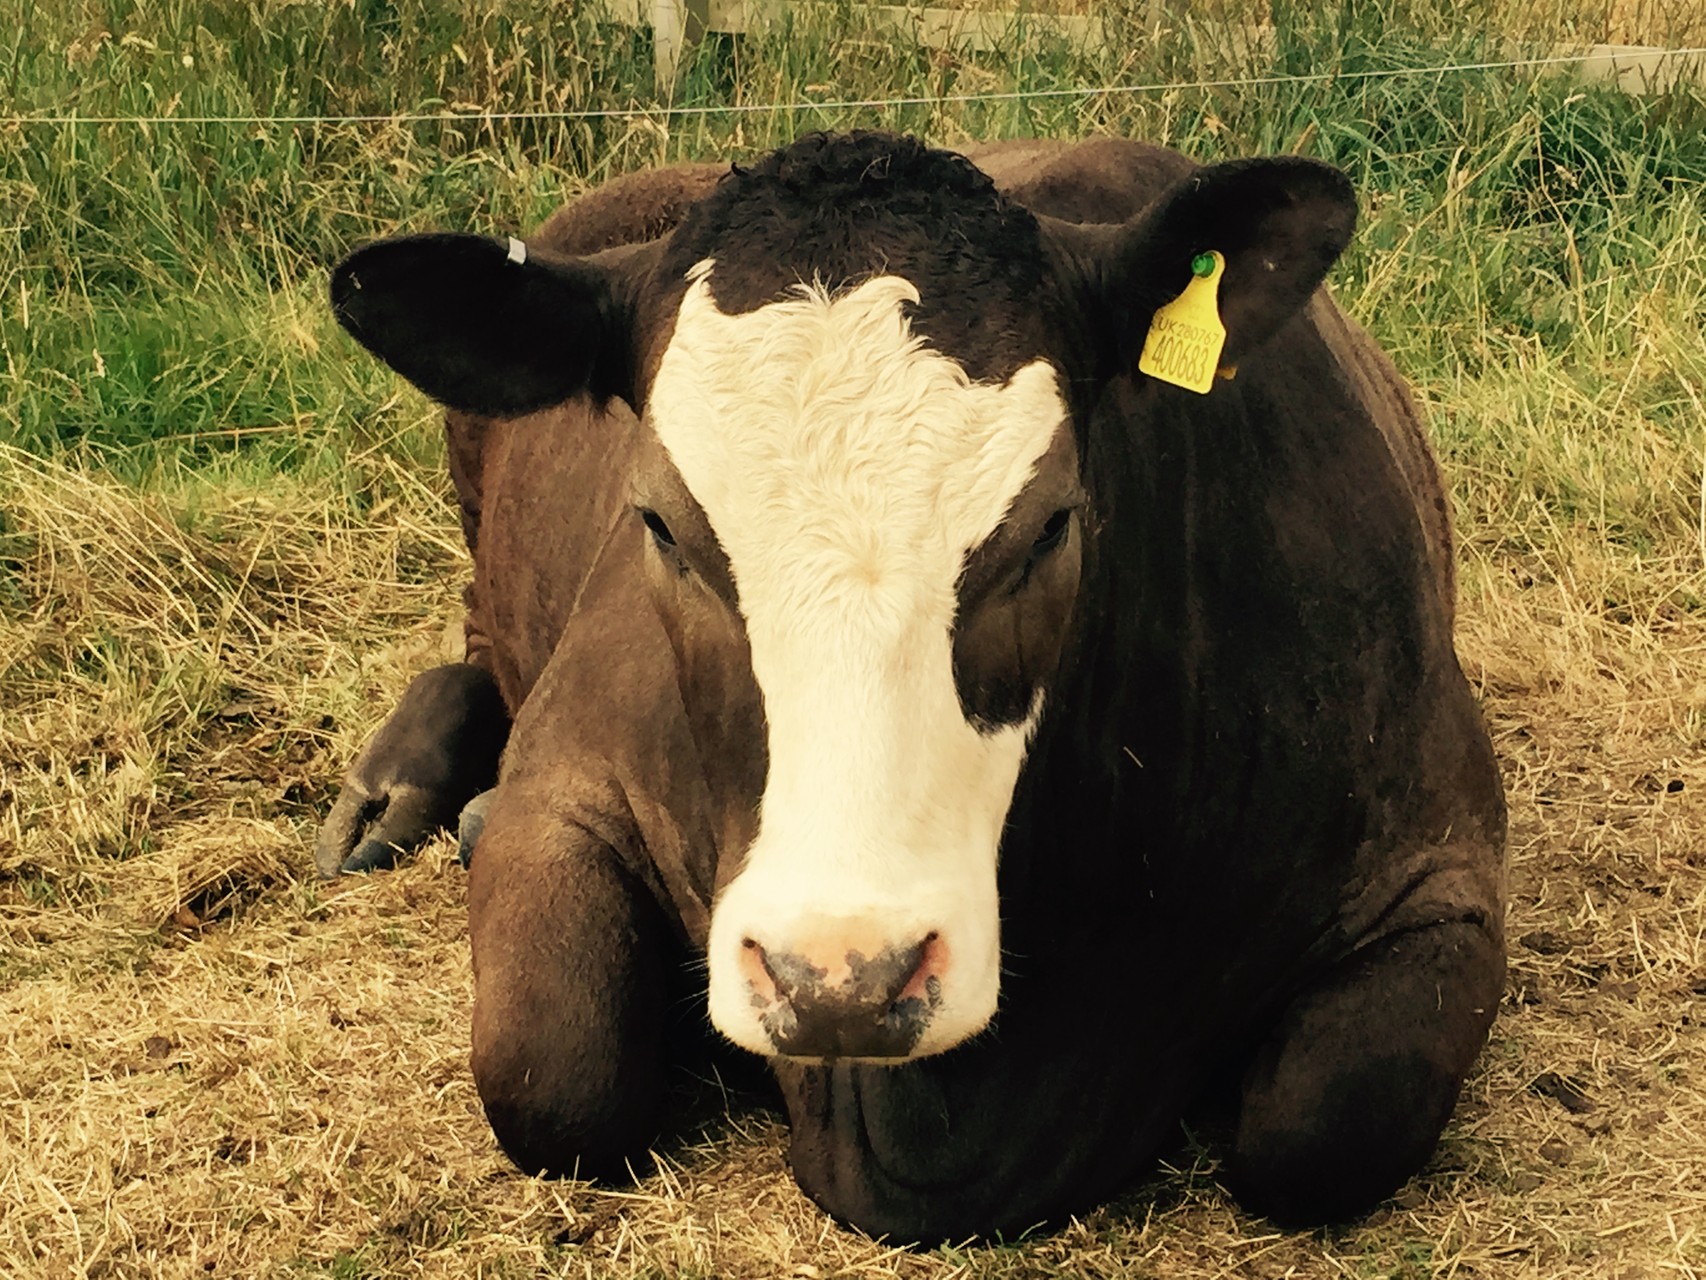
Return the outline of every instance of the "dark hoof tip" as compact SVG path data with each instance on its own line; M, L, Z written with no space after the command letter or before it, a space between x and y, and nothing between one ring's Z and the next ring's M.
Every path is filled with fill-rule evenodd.
M458 825L458 859L464 870L470 866L474 850L484 828L487 810L494 792L494 788L483 792L476 796L462 809Z
M340 871L345 874L357 874L392 869L396 865L398 850L393 843L377 840L368 840L362 844L341 864Z

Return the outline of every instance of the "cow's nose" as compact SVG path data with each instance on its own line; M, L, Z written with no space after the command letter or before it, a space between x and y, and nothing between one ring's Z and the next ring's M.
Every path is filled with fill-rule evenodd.
M811 1058L903 1058L910 1055L941 999L941 969L946 953L937 931L908 946L872 947L872 956L859 949L838 947L826 953L767 949L751 936L743 940L743 968L763 1025L781 1055Z

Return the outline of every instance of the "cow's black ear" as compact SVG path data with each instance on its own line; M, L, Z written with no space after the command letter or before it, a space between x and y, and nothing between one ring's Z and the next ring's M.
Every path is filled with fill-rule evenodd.
M1268 339L1305 304L1349 243L1357 217L1355 194L1345 174L1326 164L1297 156L1233 161L1200 169L1178 181L1120 231L1103 262L1103 279L1111 304L1126 317L1124 354L1134 365L1155 310L1180 295L1191 278L1193 258L1217 250L1226 260L1219 290L1220 317L1228 333L1221 364L1232 365Z
M383 240L358 249L332 271L330 300L339 321L361 344L432 398L452 408L482 415L513 416L537 410L588 390L598 397L632 397L631 310L625 301L624 275L594 261L555 256L509 241L467 235L431 234Z

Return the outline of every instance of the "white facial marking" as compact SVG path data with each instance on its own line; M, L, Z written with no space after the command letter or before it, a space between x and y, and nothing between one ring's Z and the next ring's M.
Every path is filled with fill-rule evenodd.
M994 532L1067 415L1053 368L1041 358L1019 369L1005 385L979 384L912 333L901 306L919 299L913 284L894 276L874 278L834 299L815 286L746 314L724 314L711 298L709 260L696 266L648 399L650 422L728 555L768 727L769 768L757 835L744 867L716 902L708 946L712 1021L731 1039L759 1053L774 1053L739 965L742 942L840 965L849 937L867 940L863 953L913 946L934 931L942 942L940 1002L913 1054L938 1052L979 1031L994 1012L1000 977L996 858L1003 824L1034 721L983 735L968 723L957 698L950 656L957 581L966 553Z

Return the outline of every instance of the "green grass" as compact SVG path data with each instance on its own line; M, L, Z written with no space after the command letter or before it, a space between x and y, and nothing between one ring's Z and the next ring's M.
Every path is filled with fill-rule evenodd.
M1359 243L1337 276L1342 294L1424 386L1457 387L1529 358L1549 361L1590 400L1660 325L1672 368L1632 389L1661 431L1686 432L1706 367L1690 333L1701 315L1706 103L1697 95L1641 103L1558 75L1506 71L848 111L786 110L670 118L291 125L14 124L0 131L0 436L38 452L88 446L128 471L248 455L261 467L333 467L350 447L418 426L422 411L336 334L322 301L324 270L355 242L418 227L521 228L539 220L564 198L615 172L670 159L747 156L813 127L886 126L937 136L1121 133L1164 141L1204 158L1302 147L1350 169L1372 209ZM62 10L9 0L0 5L0 80L9 111L27 115L352 115L449 110L547 111L654 106L647 35L602 21L589 5L367 0L344 4L87 4ZM1422 6L1350 4L1324 14L1284 4L1272 57L1230 57L1191 27L1151 50L1135 17L1108 16L1112 47L1094 54L1044 41L972 57L943 55L869 27L850 4L808 7L777 31L706 41L687 61L676 101L694 107L936 95L1253 75L1375 71L1473 62L1503 52L1489 0L1440 23Z

